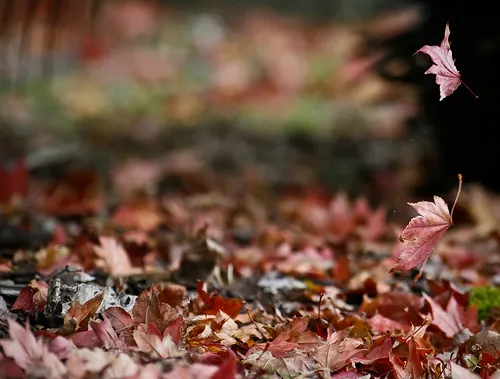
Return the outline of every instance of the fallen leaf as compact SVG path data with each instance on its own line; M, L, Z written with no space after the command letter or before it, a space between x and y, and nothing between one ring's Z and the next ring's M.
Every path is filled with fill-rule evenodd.
M108 318L104 317L104 320L100 322L92 322L91 327L94 331L96 335L102 343L105 349L121 349L125 348L125 342L121 339L119 337Z
M328 367L332 372L339 370L349 364L351 359L359 353L363 351L360 347L364 344L357 340L351 338L347 338L342 341L338 340L332 343L330 343L319 348L312 357L321 365L324 367Z
M163 337L163 338L157 335L146 330L144 327L140 326L137 330L134 330L133 335L139 349L144 352L149 353L156 355L161 358L165 358L180 357L185 354L179 350L172 340L170 336Z
M397 379L411 379L408 374L409 373L405 372L403 362L396 356L390 353L389 358L389 359L392 365L394 372L396 375Z
M158 295L160 303L161 302L168 304L173 307L181 305L181 303L186 293L186 287L177 284L169 283L165 287L161 289L160 293Z
M408 343L408 359L404 369L407 374L408 374L409 378L423 378L424 370L422 366L422 362L419 356L417 349L416 342L413 336Z
M39 375L43 373L42 377L61 378L66 374L66 368L55 354L51 353L41 340L37 340L34 335L29 329L28 325L24 328L10 318L8 321L10 339L4 339L0 340L0 344L6 357L12 358L18 366L22 369L29 375L38 371Z
M172 322L178 319L180 315L177 309L165 303L159 301L159 296L161 292L158 286L152 285L146 289L140 294L135 303L132 312L133 320L136 325L154 325L159 330L160 334L163 334L168 325Z
M48 289L48 285L46 282L37 280L32 280L28 285L21 290L18 297L15 302L12 306L11 310L22 310L32 315L43 312L47 299Z
M234 379L236 378L237 370L239 364L238 363L235 359L228 359L222 363L219 367L217 371L209 378L212 379Z
M473 352L477 346L484 352L486 352L500 359L500 333L490 330L486 330L480 332L469 339L466 344L467 349L469 352Z
M75 302L67 312L64 318L64 322L63 327L59 330L59 334L63 335L67 335L79 330L85 330L87 327L90 320L95 316L98 309L103 299L104 293L105 292L101 292L100 294L82 304Z
M454 362L451 362L451 378L454 379L479 379L482 377L461 366Z
M94 247L97 258L96 266L115 276L128 274L134 269L127 253L114 237L100 236L99 239L99 245Z
M162 379L198 379L211 378L218 371L218 367L211 365L196 363L189 365L189 366L182 364L175 365L173 369L168 373L162 374Z
M122 335L126 344L129 346L135 343L133 338L132 331L134 327L134 322L131 315L122 308L118 307L110 307L102 313L103 317L108 318L115 331L120 335Z
M137 374L141 367L133 361L131 357L124 353L118 352L109 352L99 349L90 349L84 348L82 349L77 349L68 357L67 364L69 377L77 379L92 377L98 377L104 379L132 378Z
M450 308L446 311L435 301L426 294L424 292L423 295L424 299L430 304L432 311L432 317L433 315L432 323L440 328L445 334L449 338L453 338L463 327L463 326L459 318L459 315L449 312ZM451 298L450 301L451 302L453 298Z
M74 333L67 337L71 342L73 342L76 347L81 348L102 348L102 343L93 330L87 330L83 331Z
M393 342L392 337L386 336L375 340L372 348L367 355L363 358L353 357L352 360L353 362L365 364L370 364L378 360L383 359L388 359L390 354L392 350Z
M217 293L213 293L209 295L203 288L204 283L201 281L197 281L197 290L199 297L204 304L202 311L204 314L213 315L217 314L218 311L222 311L232 318L236 317L239 313L243 306L243 301L238 298L232 298L226 299L221 296Z

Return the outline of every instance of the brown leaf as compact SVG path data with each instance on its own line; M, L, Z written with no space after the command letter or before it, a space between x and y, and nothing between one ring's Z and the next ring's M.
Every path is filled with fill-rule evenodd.
M186 293L186 287L177 284L169 283L163 288L161 290L158 295L158 298L160 302L167 304L174 307L181 305L181 303Z
M46 304L48 292L48 286L46 282L42 281L32 280L29 285L23 288L20 292L18 297L15 302L12 306L11 310L22 310L30 313L28 314L33 315L38 312L38 313L43 312L44 308Z
M163 334L169 323L177 319L179 315L179 311L167 304L159 301L160 290L158 286L152 285L143 291L136 300L132 313L134 324L138 325L142 324L147 325L152 324Z
M93 330L87 330L83 331L74 333L67 337L70 341L74 343L76 347L83 348L102 348L102 343Z
M108 318L115 331L120 335L122 335L126 344L129 346L135 344L132 333L134 326L134 322L131 315L122 308L118 307L110 307L102 313L103 317Z
M72 333L81 329L86 330L90 320L95 316L98 309L103 299L104 293L105 292L101 292L100 294L89 300L83 304L77 302L73 304L64 317L64 322L63 327L59 330L59 334L63 335L67 335Z
M226 314L232 318L236 317L239 313L243 306L243 301L238 298L232 298L226 299L222 297L217 293L213 293L209 295L206 291L203 290L203 282L198 281L197 286L197 291L201 300L204 304L204 308L202 310L203 314L213 315L217 314L218 311L222 311Z
M324 367L327 367L334 372L348 365L353 357L365 349L359 348L364 344L357 340L351 338L347 338L342 341L338 340L332 343L330 343L319 348L313 356L313 357L318 363Z
M422 378L424 374L424 370L422 366L422 363L419 356L414 338L412 337L409 342L408 349L409 347L408 354L408 358L407 362L405 366L405 371L409 376L411 378Z

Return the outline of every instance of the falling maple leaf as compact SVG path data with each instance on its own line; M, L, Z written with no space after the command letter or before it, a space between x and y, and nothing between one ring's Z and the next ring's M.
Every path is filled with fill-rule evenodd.
M459 187L451 213L445 201L440 196L434 196L434 202L423 201L416 203L407 203L419 213L419 216L412 218L400 236L400 240L403 244L399 257L390 272L408 270L420 265L420 270L414 279L414 283L419 279L422 274L425 265L436 245L445 232L453 223L452 217L454 209L461 191L462 183L462 175L459 174Z
M429 55L434 63L424 74L436 74L436 82L440 87L440 101L451 94L463 83L466 88L477 98L477 97L467 85L463 81L460 74L455 65L450 46L449 39L450 31L448 22L445 28L445 34L440 46L425 45L414 53L415 54L422 52Z

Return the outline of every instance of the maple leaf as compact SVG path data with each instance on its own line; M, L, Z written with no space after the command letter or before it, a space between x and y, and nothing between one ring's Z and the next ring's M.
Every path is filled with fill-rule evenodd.
M82 304L75 302L67 312L64 318L64 322L63 327L59 330L59 334L63 335L67 335L79 330L85 330L87 327L89 322L96 314L103 299L104 294L102 291L100 294Z
M124 340L127 345L131 345L135 344L134 339L132 334L132 330L134 327L134 322L131 315L122 308L118 307L110 307L102 313L103 317L108 318L113 328L120 335L122 335Z
M395 376L399 379L410 379L410 378L407 372L406 373L403 366L403 362L396 356L391 353L390 355L389 353L389 359L393 367L393 372L394 370Z
M415 283L422 274L426 263L439 240L450 226L453 225L452 215L460 194L462 185L462 175L459 173L459 187L451 212L443 199L438 196L434 196L434 202L423 201L416 203L407 203L419 213L419 216L412 218L400 236L400 240L403 244L399 257L390 272L408 270L420 265L420 269L414 280Z
M101 236L99 239L100 246L95 246L95 252L98 258L96 262L96 266L113 275L125 275L130 273L133 269L133 267L129 256L123 247L115 238L111 237Z
M125 347L125 343L118 335L114 329L109 319L104 316L104 320L100 322L91 322L91 326L94 331L96 335L102 343L105 349L122 349Z
M22 310L27 312L31 315L33 315L37 312L43 312L47 300L48 288L48 284L43 281L32 280L28 285L21 290L18 297L15 302L12 306L11 310Z
M445 34L440 46L425 45L414 53L415 54L422 52L429 55L434 63L424 74L436 74L436 82L440 87L440 101L454 92L458 88L461 83L477 98L477 97L467 85L462 81L461 76L455 65L449 41L450 32L449 25L447 22L445 29Z
M159 298L161 292L158 286L152 285L144 290L137 299L132 310L132 314L135 325L139 325L141 324L148 325L152 324L159 330L160 334L164 334L170 324L179 318L179 313L177 309L167 304L160 301Z
M204 304L202 311L205 314L212 315L217 314L218 311L221 310L232 318L236 317L238 315L244 304L242 300L238 298L230 298L226 299L221 296L216 292L209 294L203 289L204 283L201 281L197 281L197 290L199 297Z
M77 332L67 337L76 347L83 348L93 348L95 347L100 348L103 346L101 341L93 330L84 330L86 331Z
M4 339L0 340L0 344L6 357L13 359L17 366L25 371L28 375L33 374L34 378L38 372L38 377L62 378L66 373L66 369L54 353L51 353L41 340L37 340L33 333L29 330L28 325L24 328L11 319L8 319L9 333L11 339Z
M464 327L460 319L460 315L458 313L458 307L456 301L453 297L450 300L447 307L447 310L445 310L435 301L426 294L423 292L423 296L430 305L432 310L433 320L433 324L439 327L445 334L448 338L452 338Z
M373 346L367 355L363 358L358 358L356 357L352 358L352 362L360 363L365 364L370 364L381 359L387 359L392 350L393 341L390 336L384 336L375 341Z
M479 379L482 377L472 372L468 369L461 366L454 362L450 362L451 364L451 375L453 379Z
M283 357L294 349L299 348L306 350L314 349L320 345L320 341L317 335L315 335L312 331L307 330L309 318L305 317L293 319L277 336L274 340L269 343L262 343L254 345L258 348L271 352L274 357Z
M156 334L151 332L142 325L136 330L134 330L133 334L135 341L137 345L141 351L154 354L162 358L180 357L184 355L184 353L180 351L172 340L170 336L161 337Z
M359 353L363 351L360 347L363 343L352 338L347 338L342 341L338 340L323 346L318 349L312 357L321 365L329 368L333 372L341 369L349 364L351 359Z
M423 371L422 363L419 356L415 340L412 336L409 342L408 347L408 359L404 369L410 378L422 378L424 374L424 369Z

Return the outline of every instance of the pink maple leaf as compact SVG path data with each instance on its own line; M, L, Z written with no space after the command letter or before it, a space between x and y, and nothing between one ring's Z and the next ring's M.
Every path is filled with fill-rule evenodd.
M423 296L430 305L432 310L433 324L439 327L445 334L449 338L453 338L463 327L462 321L460 320L460 316L458 313L458 304L455 299L451 297L446 310L441 307L441 305L427 295L428 294L423 293Z
M477 98L477 97L462 79L460 74L455 65L450 46L449 39L450 31L448 22L445 28L445 34L440 46L425 45L414 53L415 54L422 52L429 55L434 64L424 73L427 74L436 74L436 82L440 87L440 101L454 92L458 88L461 83Z
M27 375L38 373L51 378L62 378L66 373L66 368L54 353L50 352L47 346L43 344L42 340L37 340L27 325L23 327L11 319L8 319L9 333L11 339L0 339L0 346L3 350L5 356L13 359L17 366L25 371Z
M450 213L446 202L438 196L434 196L434 202L423 201L416 203L407 203L419 213L419 216L412 218L400 236L400 240L403 244L399 257L394 266L389 272L408 270L420 265L420 270L414 279L414 282L418 280L422 274L425 265L436 245L445 232L453 223L452 217L454 209L461 191L462 183L462 175L459 174L459 187L456 198Z

